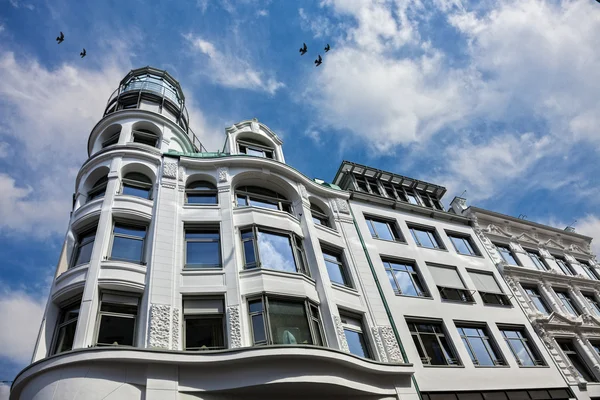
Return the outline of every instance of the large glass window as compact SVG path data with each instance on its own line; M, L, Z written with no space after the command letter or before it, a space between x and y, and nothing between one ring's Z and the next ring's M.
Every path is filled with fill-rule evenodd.
M561 270L565 275L575 275L575 274L571 267L565 259L561 257L555 256L555 260L557 264Z
M260 268L277 270L289 272L299 272L309 276L309 272L305 258L302 239L294 234L271 231L258 227L241 229L241 235L242 245L244 252L244 263L245 269Z
M579 260L578 261L586 274L590 279L596 280L600 280L600 279L597 273L594 269L595 268L591 267L587 261Z
M222 298L195 298L191 297L183 299L184 329L184 346L185 350L190 351L222 349L225 348L224 331L224 302Z
M423 247L435 249L445 249L434 228L419 227L413 226L408 226L415 241L418 246Z
M264 296L260 298L249 300L248 305L254 345L266 344L271 345L300 344L319 345L324 343L322 335L320 318L318 312L318 307L305 300L293 300L280 298L272 296Z
M426 290L419 273L414 263L389 260L382 260L387 275L390 283L396 294L410 296L425 297L430 296Z
M549 269L546 263L543 259L537 252L531 251L528 250L527 253L529 257L537 269L541 271L546 271Z
M474 302L471 292L467 290L456 268L448 266L429 265L428 268L435 281L441 296L444 300L464 302L470 303Z
M239 187L235 190L238 206L252 206L284 211L290 213L292 212L291 202L284 196L274 191L268 189L252 186L242 186L244 187Z
M342 313L340 316L346 339L350 353L365 358L372 358L366 339L363 333L363 323L359 316L347 315Z
M125 195L129 195L143 198L150 199L152 195L152 181L145 175L140 173L134 172L126 174L123 178L123 188L122 193Z
M221 268L220 236L219 228L203 227L187 227L185 230L185 244L186 248L185 259L185 268Z
M102 293L100 305L100 309L98 314L97 345L122 345L133 346L135 342L136 324L138 310L139 298L126 294Z
M343 260L342 252L338 250L334 250L329 248L323 248L322 251L325 263L328 273L331 282L348 287L352 287L352 283L348 272Z
M557 296L569 314L574 315L572 316L577 316L581 314L578 308L575 304L569 293L566 291L559 290L555 290L555 292Z
M501 256L507 264L512 265L519 265L513 253L508 246L500 245L496 244L495 246Z
M366 217L365 219L370 232L373 238L378 239L393 241L404 241L395 222L391 221L386 221L381 219L377 219L372 217Z
M446 338L442 324L435 322L428 322L412 321L408 320L407 323L421 360L424 365L450 365L452 366L461 365L455 353Z
M479 251L475 245L472 239L469 235L465 235L454 233L448 233L448 236L453 244L456 250L459 254L466 255L472 255L476 256L481 255Z
M212 183L204 181L196 181L188 184L186 188L186 204L209 204L217 204L218 202L217 189Z
M521 366L541 366L545 365L544 361L527 334L524 327L500 327L500 330L506 342L517 362Z
M537 309L539 311L546 315L550 314L550 309L547 305L545 300L539 292L537 288L533 287L528 287L524 286L523 288L525 292L526 292L530 299Z
M330 227L332 227L332 226L327 215L321 208L316 205L312 203L311 202L310 208L313 222L318 225Z
M458 331L465 346L471 358L474 365L479 366L493 366L504 365L505 363L501 356L499 351L496 347L495 343L490 339L487 328L474 326L457 326Z
M72 350L80 308L80 298L76 302L62 308L60 314L52 354L58 354L63 352Z
M591 293L582 293L583 296L586 300L590 306L590 311L595 315L599 317L600 317L600 304L597 299L595 295Z
M272 159L274 158L273 155L274 154L273 149L257 141L249 139L242 140L238 140L238 144L240 153L254 156Z
M110 258L115 260L119 260L139 263L143 263L144 258L143 256L145 239L146 237L146 226L127 223L117 222L114 224L112 248Z
M149 130L143 129L139 129L137 130L133 130L133 142L143 144L154 147L157 147L158 143L158 138L159 138L157 134Z
M571 363L580 376L580 377L589 382L598 382L598 380L595 376L590 370L576 349L574 344L571 339L557 339L557 342L560 347L562 351L569 359Z
M469 271L469 275L471 278L482 299L485 304L502 305L510 305L510 302L507 296L503 293L494 276L490 273L475 271Z
M96 232L97 227L95 226L92 228L84 231L80 234L77 235L77 241L74 250L73 256L73 260L71 264L71 268L82 264L89 263L91 256L94 244Z
M108 177L107 176L103 176L95 182L92 188L88 191L87 198L87 202L89 202L95 199L101 198L104 197L106 190L108 181Z

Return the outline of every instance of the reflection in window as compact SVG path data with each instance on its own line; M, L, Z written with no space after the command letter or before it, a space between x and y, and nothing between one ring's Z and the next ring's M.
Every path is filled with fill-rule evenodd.
M581 378L588 382L598 382L598 380L590 370L576 349L572 340L570 339L558 339L556 340L562 351L566 355L573 366Z
M123 178L123 188L122 193L125 195L129 195L139 197L146 199L150 199L152 194L152 181L145 175L140 173L134 172L126 174Z
M71 267L87 263L90 261L95 239L96 231L97 227L95 225L93 228L85 231L80 234L78 234L77 241L74 251L73 260Z
M264 188L252 186L244 186L236 189L237 206L252 206L284 211L290 213L292 212L291 203L286 197L274 191Z
M572 316L577 316L581 314L578 309L575 305L569 293L565 291L559 291L555 290L555 292L557 296L569 314L574 315Z
M322 249L324 260L328 273L331 282L348 287L352 287L351 281L346 267L343 261L343 257L341 251L328 248L324 248L326 249Z
M222 298L184 298L183 303L184 325L184 347L186 351L211 350L225 348L224 341L224 306Z
M97 345L120 345L133 346L135 342L136 323L138 311L139 298L129 295L123 294L103 293L101 298L99 314L98 315Z
M571 267L564 258L562 258L557 256L556 255L555 260L557 264L561 270L565 275L575 275L575 274Z
M340 316L346 339L350 353L365 358L372 358L363 331L363 325L359 316L351 316L343 314L340 314Z
M500 357L500 353L497 349L494 342L490 338L485 328L464 326L457 326L458 331L465 346L471 358L474 365L479 366L491 366L504 365L504 360Z
M545 364L531 341L525 331L524 326L519 328L500 328L501 332L513 354L517 362L521 366L541 366Z
M186 188L186 195L185 199L186 204L218 204L217 188L211 183L206 181L196 181L188 184Z
M434 228L414 227L409 226L413 238L418 246L423 247L435 249L443 249L445 248L441 243Z
M450 366L460 365L458 359L453 350L450 346L447 340L441 323L433 322L416 322L407 321L410 332L422 362L425 365L452 365Z
M117 222L114 226L112 248L110 258L115 260L130 261L128 262L143 263L143 258L144 245L146 234L146 227L141 225L133 224L128 224Z
M108 180L107 174L96 181L93 186L88 192L87 197L87 202L89 202L95 199L101 198L104 197L106 191Z
M238 140L238 144L240 153L258 157L273 159L273 155L274 153L272 148L261 143L257 141L249 139L242 140Z
M197 228L185 228L185 246L186 250L185 257L185 268L221 268L220 233L218 228L205 228L199 227Z
M313 203L311 203L310 208L313 222L318 225L326 226L328 227L332 227L329 221L329 218L325 212L318 206Z
M370 217L366 217L365 219L370 232L373 238L392 241L403 241L402 237L395 222L391 221L387 221Z
M153 147L157 147L158 143L159 136L155 133L149 130L145 129L138 129L132 131L133 137L133 142L147 145Z
M77 300L77 302L66 307L63 307L60 314L54 346L52 354L58 354L63 352L72 350L73 346L77 323L79 315L80 305L80 300Z
M396 294L411 296L425 297L429 295L425 289L420 276L415 266L411 263L382 260L390 283Z
M541 294L538 292L537 288L533 287L523 287L530 299L537 309L537 310L546 315L550 314L550 310Z
M590 279L596 280L600 280L595 270L591 267L587 261L578 260L578 261L586 274Z
M590 311L595 315L599 317L600 317L600 304L597 300L594 294L590 293L582 293L583 296L586 300L590 306Z
M514 256L513 252L511 251L509 247L501 245L495 245L496 248L506 263L510 265L519 265L519 264Z
M453 244L456 250L459 254L466 255L481 255L472 240L470 236L451 233L448 233L448 236Z
M529 257L537 269L541 271L546 271L549 269L542 257L536 252L532 251L527 251L527 253Z

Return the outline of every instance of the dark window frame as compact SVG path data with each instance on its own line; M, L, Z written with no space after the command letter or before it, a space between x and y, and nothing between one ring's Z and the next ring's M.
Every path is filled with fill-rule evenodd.
M592 313L596 315L598 317L600 317L600 303L597 299L596 295L593 293L582 291L582 295L587 303L588 303L591 309Z
M497 324L498 328L501 334L514 357L515 360L520 367L538 367L547 365L542 355L525 326L518 326ZM515 341L519 341L529 356L532 361L533 365L525 365L518 356L519 352L514 347L512 343ZM517 338L507 336L506 332L515 332L519 334Z
M160 134L155 133L150 130L141 128L143 129L132 129L132 142L134 143L146 145L155 148L159 147L160 138Z
M574 276L577 274L576 273L572 267L564 257L555 255L554 257L555 261L559 268L563 273L564 274L568 276Z
M393 289L396 295L415 297L431 298L431 295L417 265L416 261L403 260L382 256L381 260L384 266L384 269L389 280L393 279L395 283L395 287ZM402 273L406 273L409 277L411 282L417 293L417 296L413 296L409 294L402 293L400 289L400 285L397 280L394 271L398 271ZM391 264L408 266L412 267L413 271L394 269Z
M327 213L321 209L321 207L317 205L310 201L310 210L312 218L314 224L334 229L333 225Z
M442 320L427 320L407 317L406 322L414 344L421 360L423 366L436 367L442 366L447 367L461 367L462 363ZM443 350L445 364L432 364L431 362L434 358L427 353L425 344L421 335L435 336L437 342L438 348ZM417 325L426 325L432 327L432 332L420 331ZM444 346L443 341L448 346ZM410 328L414 326L414 330Z
M76 329L80 313L82 296L77 296L64 302L59 306L60 310L54 332L52 343L48 356L62 353L64 352L73 350L73 342L70 348L58 351L60 345L62 348L62 343L58 343L61 337L61 331L63 328L67 329L70 325L75 324L75 331L73 339L77 333ZM77 316L64 321L62 321L67 314L76 309L77 311Z
M588 277L593 280L600 280L600 276L597 272L592 265L590 265L588 261L582 260L577 260Z
M365 354L365 358L371 359L375 359L371 344L369 338L368 331L366 328L364 318L362 315L358 314L348 311L343 310L339 310L340 319L342 324L345 338L346 336L346 331L350 331L358 334L362 349L363 349ZM350 324L344 320L352 320L358 322L358 324ZM360 328L355 327L354 325L359 325ZM355 354L356 356L360 357L360 356Z
M185 314L185 301L202 300L219 300L223 302L223 309L225 306L225 299L221 296L195 296L183 296L182 303L184 306L182 310L183 318L182 341L184 351L195 351L216 350L227 349L226 324L226 320L224 312L219 313ZM198 348L188 348L186 343L187 339L187 320L217 320L220 322L221 328L220 334L223 345L219 346L207 347L206 349Z
M471 256L481 257L482 254L475 242L470 234L452 231L446 231L446 234L453 246L457 254ZM460 252L454 240L459 240L463 240L466 246L469 251L469 254L464 253Z
M570 293L568 289L560 288L553 288L554 291L563 307L567 309L568 314L573 315L571 316L577 317L582 314L582 310L580 310L579 305L575 302ZM573 313L571 312L571 308L575 312Z
M436 228L412 223L407 223L410 232L416 245L419 247L436 250L442 250L446 251L447 249L441 237L438 233ZM434 245L434 247L424 246L417 237L417 236L414 232L415 230L427 233L429 238Z
M87 193L86 203L90 202L97 199L104 198L106 193L108 181L108 174L107 174L97 179L93 186Z
M68 269L74 268L80 265L86 264L91 261L91 256L95 242L95 237L97 233L97 223L95 223L91 226L87 226L86 228L82 228L79 232L76 233L76 239ZM86 246L92 242L92 249L90 253L90 260L83 262L77 262L82 247ZM93 233L93 235L89 234Z
M101 143L101 148L103 149L110 146L118 144L119 138L120 140L121 130L119 130L119 131L111 135Z
M508 365L494 338L486 324L482 323L463 322L455 322L458 333L470 356L471 360L475 367L504 367ZM481 339L493 365L481 365L480 361L477 357L477 354L470 340L471 339ZM473 329L477 330L477 335L471 335L466 332L465 329Z
M373 239L382 240L391 242L406 243L406 241L396 220L392 220L373 216L369 215L365 215L364 217L370 233ZM373 223L376 222L387 225L390 235L395 239L391 240L380 237L379 233L377 232L376 225Z
M467 286L457 267L431 263L427 263L428 267L446 269L454 271L461 282L463 287L462 288L450 286L443 286L437 283L434 275L434 281L443 301L452 302L472 304L476 304L473 294L474 290L467 288Z
M537 270L542 271L549 271L550 269L549 265L548 265L544 259L538 251L529 249L525 249L525 251Z
M557 338L556 341L564 355L568 358L570 363L579 374L582 378L588 382L600 382L596 376L591 369L585 359L580 353L577 348L572 338ZM583 372L578 368L576 364L580 364L583 368ZM587 377L584 375L588 375Z
M140 172L133 171L124 175L122 179L122 183L121 194L131 196L143 198L149 200L153 200L153 185L152 181L149 177L144 174ZM139 189L147 191L147 197L143 197L131 194L125 193L125 187L130 187L135 189ZM131 176L136 174L147 179L147 181L143 181L138 179L131 178Z
M477 284L474 285L481 298L483 303L487 305L501 306L506 307L512 307L512 303L510 301L510 296L505 293L504 292L494 274L490 272L479 270L467 269L467 272L473 281L473 275L485 275L490 277L494 280L497 287L499 291L486 291L477 289Z
M328 276L332 285L345 287L347 288L354 289L355 287L348 265L347 261L345 257L345 253L343 249L330 245L326 243L320 242L320 247L323 258L325 264L325 260L338 265L344 283L334 282L328 272Z
M520 284L523 290L538 311L543 313L544 315L548 315L552 313L552 307L549 306L547 300L544 296L539 290L538 286L534 284L524 284L526 285ZM544 309L545 310L540 310L536 301L532 297L532 296L540 302ZM528 292L532 291L533 293Z
M503 260L509 265L511 265L522 266L516 255L511 248L509 244L499 243L493 243L497 251L500 255ZM516 263L517 264L511 264L506 258L504 254L500 249L500 248L505 249L511 257Z
M253 140L243 139L238 139L237 142L238 147L238 151L242 154L244 154L256 157L260 157L270 159L275 159L275 149L267 145L258 142ZM253 155L247 153L248 149L258 152L262 152L264 156Z
M184 269L189 270L223 269L223 262L221 240L221 233L220 226L215 224L200 225L194 224L184 224ZM219 264L188 264L187 259L188 258L187 251L187 242L200 242L204 243L209 242L211 243L218 242L218 248ZM218 234L218 239L210 238L187 238L188 231L193 232L210 232Z
M206 180L199 179L188 183L185 190L185 205L202 206L211 206L218 205L218 190L216 186L211 182ZM191 195L192 199L195 196L204 197L214 199L214 202L201 203L191 202L189 200Z
M283 195L271 189L261 187L259 186L245 185L236 187L235 191L236 203L236 207L254 207L262 209L272 209L267 207L255 206L251 204L252 198L267 203L273 203L273 205L277 205L277 210L293 215L293 211L292 202ZM268 192L272 192L272 194L263 194L250 190L249 192L248 188L262 190ZM240 205L240 200L242 199L245 204Z
M148 235L149 231L149 227L148 223L139 221L119 218L120 219L113 219L108 258L110 260L133 263L134 264L146 265L146 260L145 260ZM117 258L112 256L114 245L114 241L115 235L122 238L133 240L141 240L143 244L142 245L140 261ZM115 234L115 229L117 225L133 228L144 228L144 237L140 239L139 237L133 235L123 234Z
M132 333L132 346L124 345L117 345L120 346L136 347L138 328L138 320L140 309L140 303L141 297L138 293L111 291L110 289L105 291L101 291L100 293L94 338L94 346L114 346L114 344L98 343L102 320L102 316L107 316L111 317L133 319L134 321L134 329ZM103 294L110 294L132 298L137 298L137 309L135 314L119 312L103 311L101 306L106 302L102 300ZM106 301L109 304L123 304L121 303L113 303Z

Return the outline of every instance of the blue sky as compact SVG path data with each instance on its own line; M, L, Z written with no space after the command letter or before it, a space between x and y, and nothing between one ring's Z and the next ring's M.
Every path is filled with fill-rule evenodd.
M75 175L86 157L86 141L90 130L101 116L107 98L130 68L150 65L168 70L182 83L194 129L209 150L222 148L225 128L235 122L256 117L282 136L287 162L309 176L331 181L341 161L345 159L444 185L449 189L445 204L466 189L469 203L515 216L525 214L529 219L562 227L574 221L578 232L600 238L599 134L600 106L600 5L594 1L506 1L330 0L301 2L254 0L126 1L0 0L0 318L4 327L10 321L11 329L0 329L0 380L10 380L28 362L69 215ZM310 50L302 58L297 52L304 41ZM66 40L58 46L53 39L63 30ZM321 53L324 63L315 69L313 61ZM84 60L77 56L84 46L88 54ZM333 49L325 55L322 49L329 42Z

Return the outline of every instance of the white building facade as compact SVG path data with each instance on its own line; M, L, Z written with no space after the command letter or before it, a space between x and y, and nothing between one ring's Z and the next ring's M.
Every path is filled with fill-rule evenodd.
M553 357L544 346L498 271L484 244L474 230L470 218L443 210L441 200L446 190L440 186L345 161L338 171L333 183L350 192L350 208L358 228L358 237L351 237L351 249L358 270L373 270L375 274L365 274L364 286L370 290L369 297L376 297L380 291L403 344L409 361L414 364L415 376L422 398L427 400L494 399L549 399L574 397L572 392L555 364Z
M515 295L515 299L527 315L563 375L578 399L588 400L600 397L600 269L591 250L591 238L574 232L570 226L563 230L471 206L467 207L464 198L454 198L453 209L458 213L469 217L474 223L475 228L494 262Z
M296 398L327 399L418 399L413 379L414 369L403 354L381 297L373 295L368 278L371 272L358 266L353 249L357 234L348 204L348 194L333 185L312 181L285 163L281 140L269 128L255 120L243 121L227 129L225 152L207 153L189 128L184 96L179 84L168 73L148 67L129 72L109 100L104 116L90 132L87 160L77 175L72 214L31 364L15 378L10 399L267 399Z

